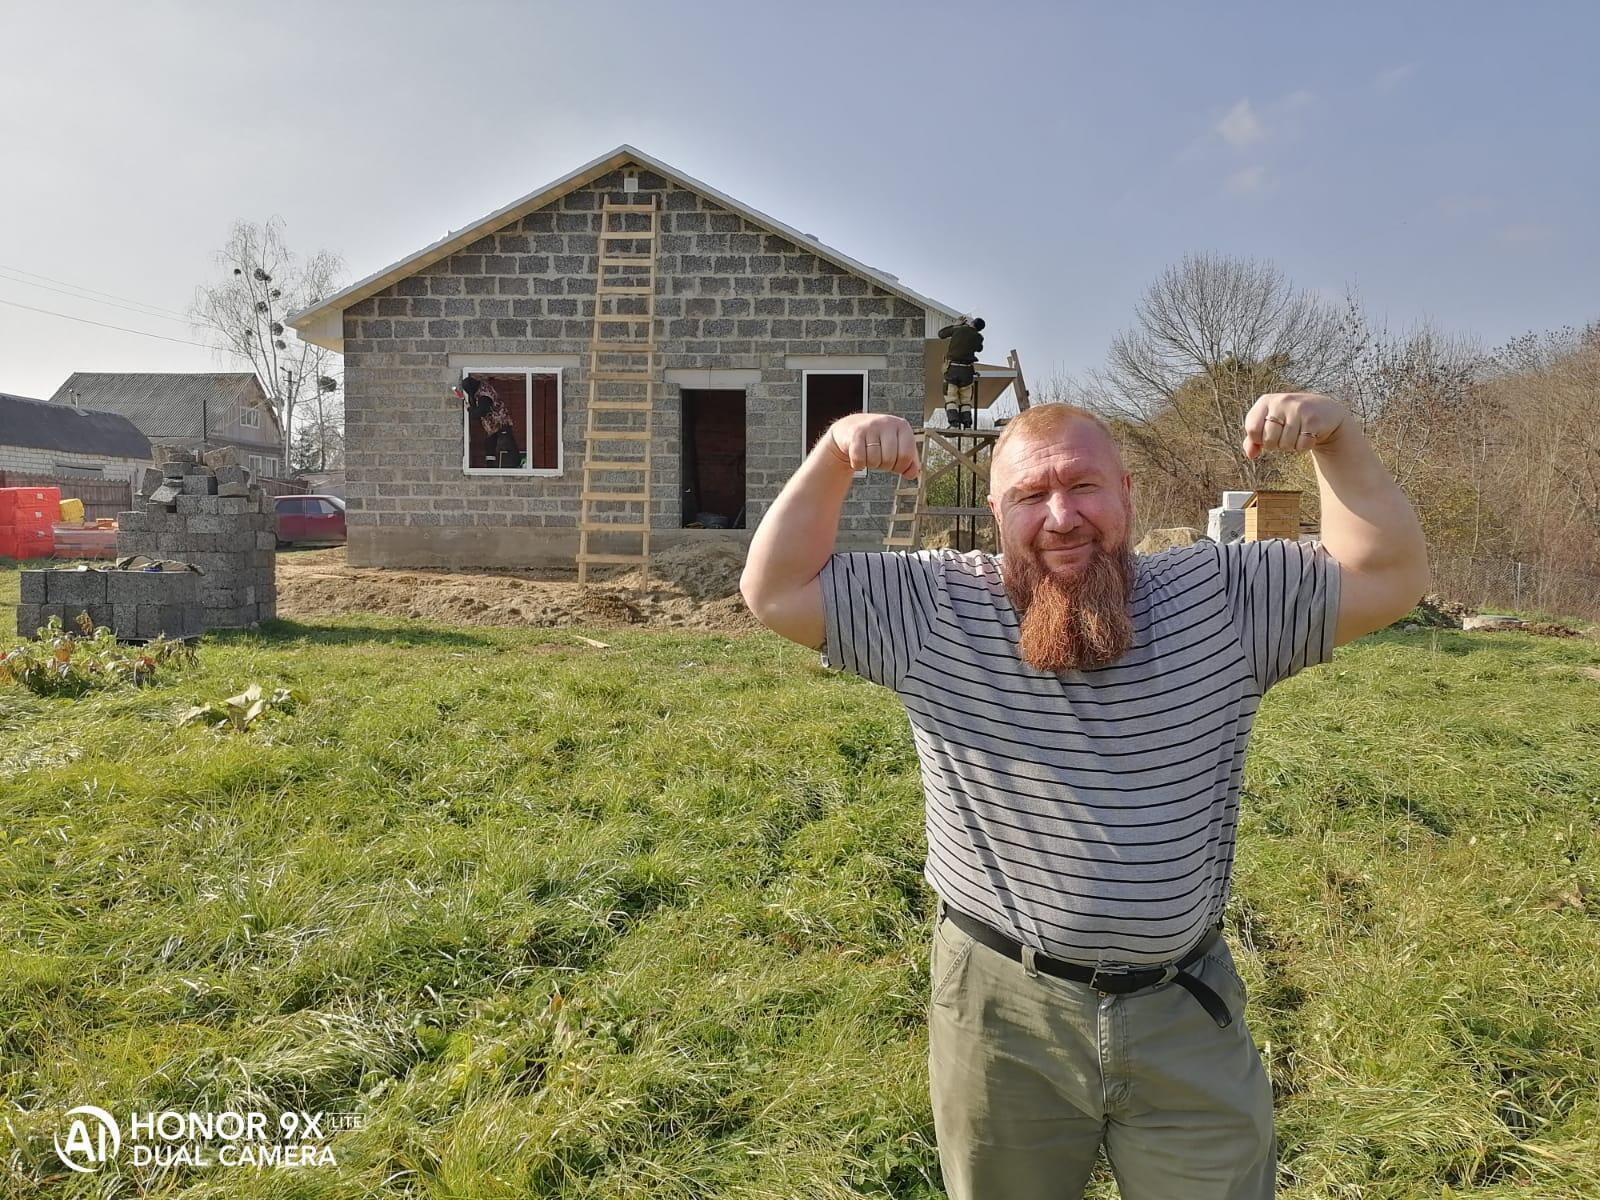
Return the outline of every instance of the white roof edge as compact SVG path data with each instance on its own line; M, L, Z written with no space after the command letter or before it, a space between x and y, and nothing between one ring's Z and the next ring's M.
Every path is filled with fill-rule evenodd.
M335 339L326 318L439 260L512 219L536 210L630 160L650 169L789 240L796 245L927 310L953 317L965 311L909 289L899 279L849 256L625 143L558 179L366 277L318 303L287 315L287 322L305 341L342 351L342 333Z

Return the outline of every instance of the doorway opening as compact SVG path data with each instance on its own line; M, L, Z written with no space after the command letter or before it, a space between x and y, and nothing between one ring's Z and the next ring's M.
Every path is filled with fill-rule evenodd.
M746 499L746 399L744 390L714 389L683 389L682 394L682 523L685 528L744 528Z

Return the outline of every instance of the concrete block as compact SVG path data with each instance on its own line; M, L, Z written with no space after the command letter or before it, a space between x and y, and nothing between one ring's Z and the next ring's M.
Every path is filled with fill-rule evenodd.
M104 604L107 599L107 573L95 571L51 570L41 573L46 576L47 594L45 602L84 606Z
M185 493L177 497L175 507L176 512L183 515L198 515L203 511L202 503L211 497L194 493Z
M177 498L182 492L182 488L169 481L166 482L151 495L150 500L151 504L165 508L174 504Z
M142 470L137 494L141 497L147 497L162 485L165 476L160 468L150 467Z
M47 571L22 571L20 578L20 603L27 605L39 605L47 602Z
M24 603L17 606L16 613L16 632L19 637L30 639L36 636L36 630L45 623L44 605L35 603Z
M200 576L188 571L157 572L141 571L106 572L108 583L108 598L113 606L159 604L179 604L198 600Z
M276 533L269 531L256 531L255 536L255 545L257 549L266 550L274 550L276 546Z
M191 631L184 636L198 636L206 629L205 618L205 606L201 603L196 601L183 605L183 624L185 629Z
M214 495L217 487L217 482L214 476L207 472L203 473L186 473L183 482L183 493L190 495ZM201 472L205 469L200 467Z
M236 465L226 465L217 468L215 472L218 481L219 487L225 484L248 484L248 473L244 467Z
M247 515L250 511L250 503L247 496L221 496L213 497L213 510L220 515L231 516L240 516Z
M97 605L81 606L67 606L68 610L77 609L72 615L72 619L75 623L79 612L86 612L94 630L104 627L115 629L112 622L113 614L113 605L102 603ZM73 630L81 632L74 623Z
M197 460L194 460L184 463L183 471L185 476L198 476L211 477L211 470L203 463Z
M118 530L138 531L142 532L148 527L147 514L140 509L117 513Z
M201 460L206 466L216 470L228 467L237 467L238 461L238 449L232 446L223 446L204 452L201 456Z
M218 534L230 531L228 523L218 516L212 515L200 515L188 518L186 531L196 533L214 533Z
M119 640L129 640L137 638L137 626L138 604L119 603L111 605L112 615L111 627Z
M219 481L217 495L224 497L231 497L248 498L248 485L242 481L231 481L225 482Z
M257 614L254 606L225 606L227 607L206 608L206 628L245 628L257 619Z

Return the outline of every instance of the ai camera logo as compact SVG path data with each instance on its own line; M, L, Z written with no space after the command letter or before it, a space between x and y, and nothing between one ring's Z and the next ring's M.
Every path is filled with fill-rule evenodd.
M53 1138L55 1150L62 1163L74 1171L82 1173L91 1173L116 1156L121 1146L121 1132L115 1119L104 1109L91 1105L82 1105L69 1110L66 1115L69 1120L65 1145L59 1132Z

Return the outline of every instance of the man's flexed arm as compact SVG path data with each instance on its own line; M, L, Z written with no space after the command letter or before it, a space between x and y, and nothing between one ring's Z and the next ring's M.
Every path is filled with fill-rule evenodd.
M1335 644L1342 644L1387 625L1407 613L1427 589L1430 577L1424 534L1412 505L1384 466L1356 420L1336 401L1313 392L1261 395L1244 420L1244 452L1250 459L1272 450L1291 452L1311 451L1320 489L1322 545L1340 565L1341 589Z
M903 417L866 413L849 415L831 425L765 514L752 540L740 583L741 594L755 617L776 633L811 648L820 648L824 639L824 607L818 576L834 550L843 503L856 470L884 469L913 480L920 470L912 427Z

